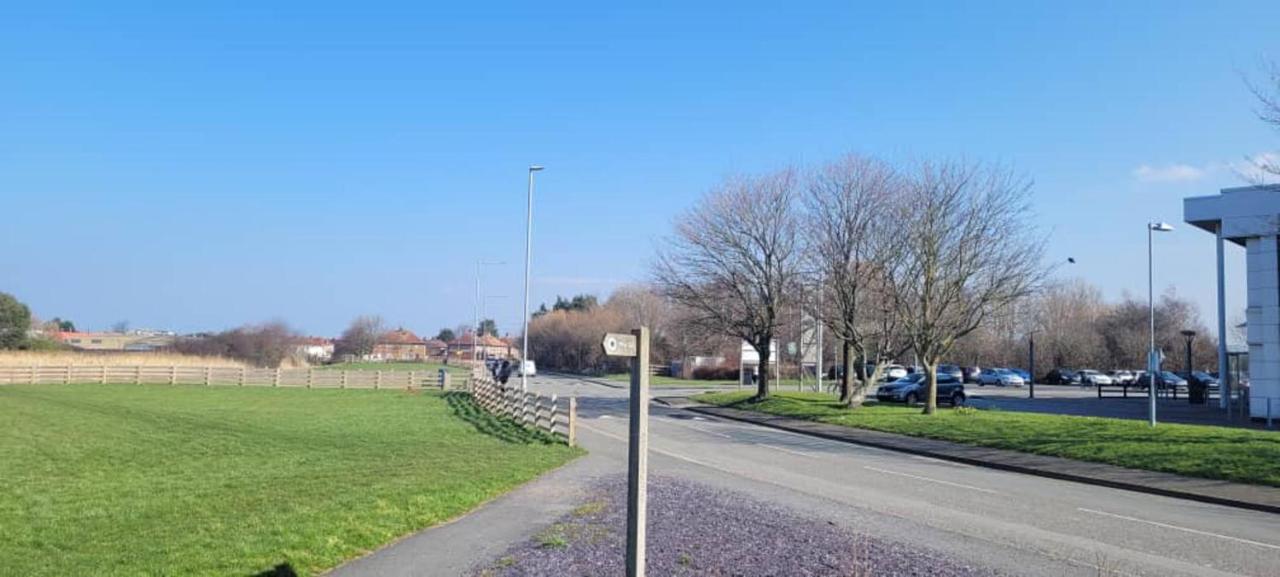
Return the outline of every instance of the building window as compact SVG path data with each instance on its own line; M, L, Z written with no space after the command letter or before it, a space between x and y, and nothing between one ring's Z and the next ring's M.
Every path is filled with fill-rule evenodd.
M91 342L91 344L101 344L103 340L99 339L92 339Z

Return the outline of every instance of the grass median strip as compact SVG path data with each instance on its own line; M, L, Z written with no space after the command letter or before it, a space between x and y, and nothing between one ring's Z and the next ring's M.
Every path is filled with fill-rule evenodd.
M941 408L936 416L924 416L917 407L870 405L855 409L844 408L829 395L813 393L776 393L763 402L751 402L751 392L716 392L700 394L693 399L705 403L851 427L1121 466L1212 479L1280 487L1280 433L1209 426L1163 424L1153 430L1144 421L970 409L959 411Z
M0 386L0 517L0 572L17 575L253 575L284 564L301 575L315 574L413 531L448 520L576 456L581 452L477 411L463 395L393 391L113 385Z

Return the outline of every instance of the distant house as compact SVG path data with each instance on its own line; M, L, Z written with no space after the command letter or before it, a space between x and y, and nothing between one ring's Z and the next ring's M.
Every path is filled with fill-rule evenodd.
M448 357L468 359L474 354L483 359L488 358L519 358L519 349L510 342L491 335L483 335L476 339L474 333L468 332L448 343Z
M295 350L298 355L310 359L321 361L328 361L332 359L336 345L332 339L321 337L306 337L297 343Z
M153 332L135 332L127 333L105 332L59 332L54 335L57 340L75 349L90 351L119 351L142 352L153 351L171 347L175 341L175 336L169 333Z
M428 357L437 359L445 357L448 353L448 343L442 340L436 339L427 339L425 342Z
M377 341L370 356L372 360L393 361L426 361L428 357L427 342L411 331L402 328L383 334Z

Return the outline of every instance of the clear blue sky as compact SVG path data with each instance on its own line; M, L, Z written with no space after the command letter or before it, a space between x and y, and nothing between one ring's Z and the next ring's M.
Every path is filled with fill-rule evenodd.
M580 292L605 293L619 282L644 278L654 240L668 231L672 217L725 175L820 161L852 150L894 158L958 156L1009 163L1034 179L1038 224L1051 234L1050 255L1080 262L1059 272L1101 284L1109 297L1145 293L1145 220L1155 217L1181 223L1181 198L1241 183L1230 167L1248 155L1280 150L1280 135L1257 120L1242 75L1257 74L1264 58L1280 59L1280 1L1253 2L1007 3L745 3L648 2L625 9L603 2L563 3L275 2L232 8L215 3L6 3L0 12L0 290L16 293L44 317L61 316L98 330L124 318L136 326L206 331L279 317L312 334L336 334L354 314L373 313L423 333L471 321L475 259L506 260L485 272L489 310L505 331L519 321L526 165L542 162L536 210L534 301ZM1158 281L1196 299L1207 322L1213 322L1213 237L1182 226L1158 240ZM1232 312L1243 308L1242 250L1232 250Z

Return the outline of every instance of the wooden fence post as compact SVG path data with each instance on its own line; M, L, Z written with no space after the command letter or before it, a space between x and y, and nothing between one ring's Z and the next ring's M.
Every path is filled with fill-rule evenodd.
M576 397L570 397L568 411L568 443L571 447L576 446L576 407L577 409Z
M415 376L415 371L410 370L409 373L409 380L410 382L409 387L412 388L416 387L417 383Z
M348 379L348 372L345 368L341 374L340 388L345 389L347 385Z
M244 386L246 378L246 370L243 366L239 369L238 380L238 386Z
M382 370L378 370L376 373L374 386L375 390L380 389L382 380Z
M135 367L135 373L134 384L141 384L141 376L142 368L140 364Z
M279 387L281 383L281 368L277 367L274 372L273 387Z
M557 419L558 399L557 395L551 395L548 419L548 429L554 436L556 432L555 429Z
M107 366L104 364L101 368L100 380L100 384L107 384Z
M306 388L310 389L313 386L314 368L309 368L306 381Z
M170 367L169 384L172 385L176 384L177 373L177 369L176 365L171 365Z
M71 367L72 366L68 365L63 368L65 369L63 382L65 384L69 384L71 380Z

